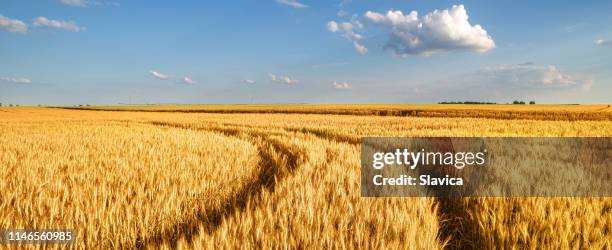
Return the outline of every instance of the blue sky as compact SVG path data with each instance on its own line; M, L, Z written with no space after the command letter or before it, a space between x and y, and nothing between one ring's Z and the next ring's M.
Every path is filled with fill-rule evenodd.
M517 99L549 103L611 103L612 89L612 1L594 1L586 3L574 1L402 1L398 0L364 1L358 0L319 1L299 0L222 1L65 0L3 0L0 5L0 102L27 105L51 105L141 103L428 103L469 100L507 102Z

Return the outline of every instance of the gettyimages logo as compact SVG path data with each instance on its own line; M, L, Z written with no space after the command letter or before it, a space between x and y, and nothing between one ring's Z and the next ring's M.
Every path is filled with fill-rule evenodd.
M389 196L432 197L606 197L612 196L612 160L608 155L612 147L612 138L449 138L363 138L361 150L361 186L362 196L368 197Z
M377 152L373 154L373 160L372 167L375 169L381 169L386 165L404 165L413 170L418 166L444 165L447 166L451 165L458 169L463 169L466 165L469 166L477 165L481 166L485 164L485 159L486 149L481 152L425 152L425 148L413 153L408 149L405 148L402 150L398 148L393 152Z

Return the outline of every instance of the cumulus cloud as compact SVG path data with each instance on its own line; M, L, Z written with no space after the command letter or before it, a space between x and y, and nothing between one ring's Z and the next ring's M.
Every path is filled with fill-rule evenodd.
M515 100L531 100L551 102L567 102L571 96L583 95L587 96L592 87L595 83L590 75L577 72L570 72L555 65L539 64L531 62L526 63L502 65L493 65L457 75L442 76L437 79L412 86L423 92L416 95L421 96L427 96L442 101L490 101L505 102Z
M469 23L469 17L465 8L463 5L453 5L451 8L443 10L434 10L420 19L416 10L406 14L399 10L389 10L386 14L368 11L364 14L363 18L368 22L375 25L388 28L391 30L388 41L385 47L398 56L419 55L427 56L438 52L459 51L468 51L485 52L495 48L495 43L491 37L484 28L477 24L473 25Z
M531 88L545 88L581 86L590 85L592 81L561 72L555 65L540 65L532 63L522 63L524 64L506 65L484 68L477 72L477 75L487 82L500 84L508 86L510 85Z
M293 8L307 8L308 6L299 2L300 1L294 0L276 0L276 2L284 5L289 6Z
M27 78L19 77L0 77L0 82L10 83L23 84L27 84L31 83L31 80Z
M197 82L195 81L190 77L187 76L183 78L183 83L188 84L194 84Z
M393 27L398 27L404 29L408 29L413 28L418 25L420 21L419 20L417 11L412 11L408 14L404 15L402 11L389 10L386 14L376 13L378 12L367 11L364 15L365 19L375 24L379 24L386 25Z
M115 2L107 2L88 0L61 0L61 3L71 6L78 7L99 6L104 5L116 6L119 6L119 3Z
M270 80L273 82L281 83L289 85L292 85L298 83L298 80L292 79L290 77L286 76L279 76L270 73L269 76Z
M275 74L269 73L271 74L268 74L269 77L271 81L276 82L278 78L277 77Z
M363 39L363 36L353 31L354 27L352 23L348 22L346 22L338 23L334 21L330 21L329 23L328 21L327 27L328 31L333 32L339 32L346 38L352 41L360 40Z
M256 83L254 80L246 79L242 81L245 83L252 84Z
M84 30L84 28L77 25L75 22L71 21L55 20L49 19L45 17L39 17L35 19L33 23L33 27L44 28L50 28L61 29L69 31L78 32Z
M368 50L368 48L355 41L353 42L353 46L358 53L362 55L363 55L367 54Z
M334 21L331 21L327 23L327 27L328 31L332 32L336 32L339 31L339 27L338 23Z
M16 19L11 19L4 16L0 14L0 29L3 29L9 32L22 33L28 32L27 31L28 27L27 26L24 22Z
M600 39L595 41L595 44L601 46L612 47L612 40L606 40Z
M160 72L154 70L150 70L149 73L156 78L162 80L166 80L170 78L168 75L160 73Z
M362 55L366 54L368 51L367 47L359 42L363 39L362 35L355 32L354 28L360 29L364 26L362 23L355 19L350 22L343 22L339 23L335 21L328 21L327 26L328 31L341 34L342 36L353 43L353 46L358 53Z
M338 82L334 81L332 84L335 89L350 89L351 87L351 85L347 82Z

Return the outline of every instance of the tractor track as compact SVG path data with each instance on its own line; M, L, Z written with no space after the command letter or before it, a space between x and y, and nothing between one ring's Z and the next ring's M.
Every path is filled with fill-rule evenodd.
M257 205L257 197L265 190L273 193L277 183L294 172L300 165L305 163L308 159L303 152L296 152L290 148L288 148L279 141L263 134L250 133L234 129L206 128L192 128L175 124L156 122L151 122L148 124L183 129L188 129L221 133L227 136L242 138L243 134L249 138L243 138L258 146L259 154L261 158L259 164L260 171L250 182L245 185L237 192L223 202L223 205L217 208L206 209L203 211L199 211L187 221L183 221L168 228L155 232L149 237L136 239L132 247L140 249L145 249L151 246L158 246L165 243L169 244L172 248L176 247L179 240L184 239L191 243L193 237L201 233L201 228L207 233L212 233L221 225L224 219L237 211L244 211L248 202L253 202ZM279 154L283 157L283 161L279 162L273 155L274 153Z
M171 246L175 246L180 237L184 237L190 242L193 236L197 234L199 226L204 224L207 233L212 233L220 225L224 218L230 215L235 211L244 209L247 201L254 198L264 189L273 192L276 181L280 181L300 166L300 159L306 161L308 157L300 158L305 152L296 153L289 150L279 142L268 138L272 135L282 134L282 131L313 135L320 139L353 145L359 145L361 140L341 135L336 135L327 131L307 128L278 128L281 132L277 133L273 132L248 131L249 128L253 130L257 129L261 130L267 128L255 126L244 126L236 124L218 124L206 128L202 127L195 128L185 124L152 121L145 123L159 126L215 132L234 137L245 135L251 139L251 143L255 143L252 138L259 140L273 147L275 151L287 158L287 166L280 166L274 160L270 153L259 147L262 171L258 175L253 182L246 185L234 196L230 198L224 207L211 211L205 211L189 222L182 223L173 228L179 233L167 232L161 232L148 239L137 241L136 247L141 248L155 242L160 243L164 241L169 241ZM445 198L435 197L434 202L438 208L437 214L440 227L438 234L438 240L444 244L444 249L481 249L486 247L482 245L484 241L481 235L477 233L479 222L470 216L468 212L471 208L469 198ZM171 240L166 239L168 235L172 235ZM328 152L327 157L334 156ZM288 170L286 172L280 171L284 169Z

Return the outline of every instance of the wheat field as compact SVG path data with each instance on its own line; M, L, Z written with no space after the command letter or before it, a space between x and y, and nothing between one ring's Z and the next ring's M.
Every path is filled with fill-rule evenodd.
M502 137L525 136L557 137L612 136L612 110L607 105L533 106L496 105L492 106L412 105L296 105L292 106L234 106L90 107L81 109L37 108L0 108L0 191L0 228L74 228L78 234L74 245L48 245L61 248L179 248L183 249L268 248L343 248L440 249L473 248L558 249L571 248L612 249L612 199L608 198L360 198L360 138L366 136L498 136Z

